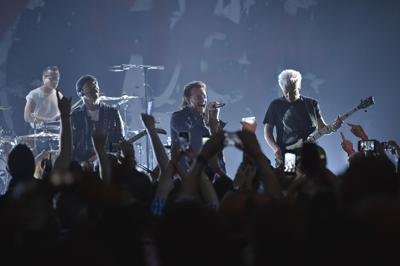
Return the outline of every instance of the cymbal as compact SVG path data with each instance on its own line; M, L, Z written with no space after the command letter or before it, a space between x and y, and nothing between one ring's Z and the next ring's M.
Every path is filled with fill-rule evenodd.
M59 134L47 132L40 132L40 133L25 135L17 137L20 138L37 138L46 137L55 138L59 138Z
M123 95L119 97L104 96L100 96L99 99L101 101L122 101L136 99L141 98L138 96L131 96L127 95Z
M12 109L11 108L11 106L0 106L0 111L4 111Z
M16 145L16 143L17 143L15 138L9 137L0 137L0 145L4 145L6 143L10 143L12 145Z

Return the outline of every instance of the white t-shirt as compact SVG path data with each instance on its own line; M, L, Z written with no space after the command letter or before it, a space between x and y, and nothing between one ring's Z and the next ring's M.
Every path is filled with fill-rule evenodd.
M99 109L93 110L95 111L89 110L87 109L88 116L89 116L92 121L97 121L95 122L99 121Z
M29 93L26 97L27 101L29 100L27 99L32 99L35 104L34 113L36 115L40 117L51 118L57 115L59 115L58 105L57 101L56 90L53 89L50 93L48 93L44 92L40 87L29 92Z

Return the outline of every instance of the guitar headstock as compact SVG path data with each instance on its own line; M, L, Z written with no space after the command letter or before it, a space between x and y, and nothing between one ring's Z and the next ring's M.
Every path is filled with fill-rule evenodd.
M374 104L375 103L374 100L373 96L371 96L366 98L362 100L361 100L360 104L357 107L357 109L365 109Z

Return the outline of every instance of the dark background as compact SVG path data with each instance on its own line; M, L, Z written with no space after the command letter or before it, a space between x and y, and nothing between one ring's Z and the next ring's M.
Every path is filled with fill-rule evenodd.
M360 111L350 118L349 122L362 125L370 138L381 140L394 139L399 141L400 123L398 117L399 112L400 12L400 2L394 0L378 1L334 0L245 0L198 1L194 0L120 0L116 1L106 0L65 1L57 0L1 0L0 13L0 105L12 105L11 111L0 114L0 121L3 128L17 135L28 134L28 127L23 121L23 111L26 93L40 85L42 69L48 65L58 65L61 72L60 90L77 100L74 85L79 76L88 73L95 75L99 80L104 95L117 96L124 92L137 95L143 89L139 84L130 89L128 77L135 77L135 72L108 72L108 66L130 62L131 55L138 55L144 64L165 66L165 71L152 71L147 76L153 95L156 99L154 113L161 126L169 130L168 115L179 107L183 85L192 80L202 80L207 83L209 100L221 100L228 104L222 109L221 118L228 121L227 130L238 130L241 116L256 116L259 125L257 133L265 152L272 158L272 153L263 139L262 121L267 107L272 99L281 96L276 77L283 68L295 68L303 74L302 93L319 100L325 121L330 122L338 115L345 113L358 104L361 98L374 95L376 104L366 112ZM340 146L340 135L336 133L322 139L319 143L327 150L329 167L337 173L346 166L346 157ZM226 153L230 175L235 170L241 158L240 153L232 148L228 148ZM137 131L138 109L142 108L141 101L135 100L130 107L128 125ZM341 130L354 141L346 125Z

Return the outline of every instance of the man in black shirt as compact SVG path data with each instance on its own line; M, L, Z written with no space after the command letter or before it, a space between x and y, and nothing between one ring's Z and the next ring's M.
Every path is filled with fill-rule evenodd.
M84 104L73 111L71 117L73 133L73 159L80 161L87 161L92 158L95 154L92 142L92 133L95 128L101 128L106 135L106 150L111 151L111 145L123 139L124 135L122 121L118 110L99 101L100 90L97 79L90 75L84 75L76 82L76 89L77 93L82 99Z
M283 162L283 154L288 146L296 143L299 139L306 140L308 136L316 130L325 129L323 133L328 134L336 130L341 126L342 122L339 118L332 125L327 125L321 115L318 102L314 99L300 95L302 75L297 71L288 69L281 72L278 78L279 84L283 93L283 97L273 100L269 106L263 122L265 124L264 131L265 138L268 144L274 152L278 162ZM274 138L273 131L276 127L276 138Z

